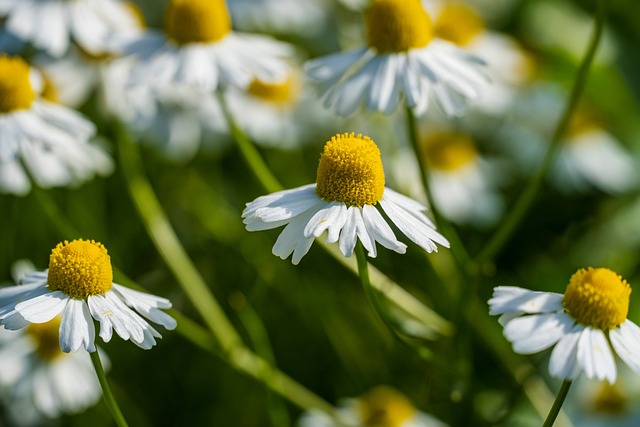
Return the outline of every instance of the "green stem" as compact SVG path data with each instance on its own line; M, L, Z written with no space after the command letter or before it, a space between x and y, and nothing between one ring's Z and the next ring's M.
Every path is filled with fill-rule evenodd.
M477 261L479 265L489 261L500 251L520 224L538 194L539 190L556 154L586 84L589 72L602 35L606 18L606 9L608 0L598 0L598 4L592 37L584 57L574 79L574 84L567 104L559 122L555 129L546 153L538 169L532 176L514 204L501 223L501 227L497 230L477 257Z
M158 200L151 185L142 170L142 162L138 148L129 137L120 124L115 125L119 149L122 172L132 199L143 223L156 248L176 278L178 282L221 345L225 351L230 351L240 343L241 339L230 322L220 305L210 291L204 280L190 259L175 233Z
M547 417L544 422L542 427L552 427L560 411L565 399L567 395L572 382L569 380L564 380L559 390L555 400L551 408Z
M112 393L104 370L97 350L89 353L100 384L103 392L103 397L116 423L120 427L129 427Z
M444 219L438 210L433 200L430 189L429 178L429 168L424 158L420 145L420 139L418 126L414 115L411 109L407 106L406 110L407 122L407 126L409 133L409 137L412 148L419 167L419 171L424 192L429 206L433 214L436 225L440 228L442 233L451 242L451 251L457 263L465 274L473 267L471 260L467 251L454 226Z
M366 255L363 247L361 243L357 242L355 249L357 261L359 276L364 292L377 315L394 337L400 342L415 351L420 357L426 361L438 363L437 359L434 358L432 351L423 346L420 346L404 337L401 332L397 332L397 328L383 306L376 291L373 287L370 280Z
M238 127L228 106L225 99L224 94L218 91L218 96L220 104L226 119L231 133L242 155L250 168L267 191L271 193L283 190L284 188L273 174L262 158L256 147L245 133Z

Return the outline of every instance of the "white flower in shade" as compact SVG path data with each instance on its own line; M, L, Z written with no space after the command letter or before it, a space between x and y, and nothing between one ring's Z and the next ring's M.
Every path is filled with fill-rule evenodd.
M86 352L66 353L62 352L58 343L58 331L60 327L60 317L55 317L49 322L30 325L19 331L9 331L0 327L0 357L3 362L0 366L0 395L6 403L6 408L15 425L39 425L43 417L56 418L64 414L78 413L97 402L102 394L101 389L90 358ZM101 358L106 362L105 355L101 353Z
M36 73L31 72L29 65L19 57L11 57L0 55L0 191L23 195L30 191L31 185L28 173L37 185L45 188L55 186L69 186L88 180L96 174L109 174L113 168L112 160L102 149L88 142L95 133L95 126L78 113L67 108L45 100L39 97L40 87Z
M631 289L628 283L611 270L604 268L579 269L571 278L564 295L546 292L536 292L516 287L497 287L489 301L490 315L502 315L499 320L504 326L504 335L513 345L514 351L521 354L533 354L555 345L549 363L549 371L552 376L568 380L574 379L584 370L586 377L615 383L617 375L614 353L618 355L635 373L640 373L640 328L627 318Z
M228 4L233 20L234 26L242 30L281 34L290 34L305 37L317 34L322 28L327 18L327 9L323 0L232 0Z
M95 54L100 54L109 50L110 39L116 35L125 34L136 28L136 20L124 2L117 0L0 0L0 15L6 18L5 26L7 30L23 40L28 41L36 47L55 57L63 56L69 48L71 39L86 51Z
M417 115L426 112L431 96L447 115L457 116L462 114L467 100L477 98L488 81L482 69L485 64L482 59L457 47L452 43L434 37L431 20L419 0L372 0L365 17L367 46L355 51L335 54L310 61L307 65L307 75L318 83L326 107L334 110L341 115L349 115L355 112L361 103L365 103L368 109L388 114L395 110L402 99Z
M496 171L500 170L499 163L482 158L473 139L467 134L455 131L431 129L421 142L421 149L428 172L429 185L433 202L440 213L447 219L456 223L484 226L490 225L499 219L504 209L504 201L497 190L498 179ZM425 198L417 164L412 150L406 149L396 155L394 173L399 186L406 188L409 194L421 200Z
M297 147L309 140L309 136L332 129L332 125L335 121L335 117L321 106L314 94L304 86L300 75L293 71L281 81L270 83L255 80L244 90L233 88L226 90L224 95L230 110L239 127L244 130L251 139L260 145L283 149Z
M135 55L139 61L132 72L131 83L135 85L142 84L160 88L175 84L184 84L192 86L203 92L210 92L222 85L230 85L243 88L248 86L254 78L269 82L280 80L287 74L289 66L283 59L292 53L291 46L264 36L232 32L230 14L223 0L170 0L165 16L164 33L149 31L141 35L122 42L122 53L126 55Z
M416 409L407 397L391 387L379 386L372 389L362 396L354 399L348 399L337 409L335 421L324 413L317 411L311 411L304 414L298 423L298 427L446 427L446 424L432 416Z
M315 238L327 231L327 243L338 243L344 257L351 257L358 239L372 258L377 255L376 243L401 254L406 252L406 245L398 240L384 217L380 213L378 205L403 234L428 252L437 251L436 243L449 248L449 242L435 230L435 226L424 213L426 209L423 205L386 187L380 152L375 143L366 136L345 133L334 136L326 143L319 162L316 183L263 196L247 204L242 216L247 230L252 231L271 229L286 225L273 247L273 254L283 259L293 254L292 261L296 265L308 251Z
M34 323L45 323L62 313L59 342L63 352L77 351L81 346L90 352L95 352L95 329L92 317L100 323L100 335L105 342L110 341L114 329L122 339L131 341L143 349L150 349L161 336L142 316L169 329L176 328L175 320L159 309L171 308L171 303L167 299L129 289L112 282L112 269L109 255L102 244L92 241L79 240L61 242L52 250L48 271L30 273L21 281L21 285L0 289L0 322L6 329L17 330Z
M550 173L552 182L561 190L565 192L584 192L593 187L610 194L618 194L626 192L638 187L640 183L637 171L637 165L632 155L623 148L615 137L605 130L599 127L593 122L582 123L580 128L571 128L563 142Z

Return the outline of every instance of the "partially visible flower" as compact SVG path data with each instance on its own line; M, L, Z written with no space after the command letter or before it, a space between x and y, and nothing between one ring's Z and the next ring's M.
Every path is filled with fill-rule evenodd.
M384 386L379 386L372 389L360 397L346 400L337 410L337 419L333 420L328 415L318 411L311 411L304 414L298 423L298 427L446 427L446 424L432 416L416 409L405 395L390 387Z
M435 37L431 18L418 0L373 0L366 12L365 23L367 46L355 51L335 54L310 61L307 65L307 73L311 79L317 82L326 107L334 110L341 115L351 115L363 103L371 110L390 114L402 101L417 114L425 113L431 96L448 116L458 116L463 113L468 99L474 99L479 96L483 87L488 84L488 79L482 70L486 62L476 56L460 49L450 42Z
M153 347L161 336L153 327L138 314L169 329L175 328L176 320L160 310L172 307L170 300L133 290L112 282L113 273L109 256L103 244L80 239L69 242L60 243L52 250L48 271L30 273L21 281L21 285L0 289L0 324L12 331L33 324L45 323L62 313L59 342L63 352L74 352L82 347L89 352L95 352L95 328L92 317L100 323L100 335L105 342L110 341L114 329L123 340L129 340L145 350Z
M268 82L281 80L288 72L289 66L284 59L291 55L293 49L287 44L265 36L233 32L231 28L231 19L224 0L170 0L165 16L164 33L149 30L142 35L123 40L119 44L123 54L135 56L138 62L132 71L131 83L135 85L145 85L160 89L175 84L190 86L202 92L211 92L222 86L233 86L245 88L256 78Z
M640 373L640 328L627 318L631 288L621 276L606 268L579 269L571 278L564 295L550 292L536 292L516 287L504 286L496 287L489 303L491 315L501 315L499 321L504 327L504 335L513 345L514 351L521 354L532 354L554 346L549 363L549 372L554 377L573 381L583 370L587 377L607 381L612 384L616 381L617 373L614 352L636 373Z
M244 31L256 31L264 33L287 34L307 37L317 34L322 28L327 18L326 6L322 0L233 0L228 3L235 27Z
M497 189L496 169L500 166L482 157L473 139L468 134L446 130L438 130L430 129L421 142L421 150L428 168L429 187L433 202L440 213L449 220L457 223L484 226L492 224L499 219L504 207L504 202ZM424 197L418 168L412 150L402 150L396 159L394 172L399 185L408 189L411 195L419 199Z
M610 194L617 194L626 192L638 187L640 183L640 177L637 171L637 166L633 156L624 149L616 138L598 124L591 114L583 110L578 110L574 116L551 171L551 178L554 184L561 190L567 192L583 192L593 187Z
M0 4L0 16L4 16L6 20L5 24L7 31L52 56L59 57L65 54L69 48L72 40L88 52L95 54L100 54L108 51L111 38L117 35L125 34L136 28L136 18L131 13L126 3L118 0L3 0Z
M0 357L3 361L0 365L0 395L5 402L9 414L15 425L36 425L43 417L56 418L64 414L72 414L80 412L94 404L100 399L102 392L89 356L86 352L62 353L58 343L58 332L60 325L60 317L55 317L49 322L31 325L19 331L8 331L0 326ZM103 361L107 362L106 355L100 354Z
M436 243L449 248L449 242L435 230L435 226L424 213L426 209L423 205L386 187L380 152L375 143L366 136L345 133L336 135L326 143L318 166L316 183L263 196L247 204L242 216L247 230L252 231L272 229L286 225L273 247L273 253L284 260L293 253L292 262L296 265L308 251L315 238L327 231L327 243L338 243L344 257L351 257L358 239L372 258L377 255L376 243L401 254L406 252L406 245L398 240L387 221L381 214L377 205L408 238L428 252L437 251Z
M41 79L22 58L0 55L0 191L21 195L28 193L31 187L29 175L40 187L67 186L74 185L92 178L96 174L109 174L113 168L112 161L103 150L88 141L95 135L95 126L77 112L48 101L39 96L43 86Z

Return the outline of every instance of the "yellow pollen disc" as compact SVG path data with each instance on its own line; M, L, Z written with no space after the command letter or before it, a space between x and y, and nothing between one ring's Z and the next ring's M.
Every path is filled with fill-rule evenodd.
M30 67L24 60L18 57L13 57L5 55L0 55L0 114L7 113L18 110L28 109L36 97L36 95L30 83L29 76Z
M384 190L385 181L383 168L379 150L373 140L366 136L345 133L336 135L324 145L324 149L321 155L317 172L317 183L316 190L318 195L325 200L343 202L350 206L374 205L381 200Z
M38 356L45 361L50 361L64 354L61 349L59 343L60 316L53 318L50 322L36 324L36 323L29 324L26 329L26 334L33 340L36 347L35 351Z
M614 329L623 323L627 318L631 288L627 282L611 270L604 268L590 268L586 269L581 269L572 275L563 299L564 308L576 321L582 324L603 330Z
M594 398L592 403L594 412L616 415L622 414L627 410L628 400L619 389L617 385L612 385L607 382L603 382Z
M269 83L256 79L252 81L247 90L250 95L265 101L277 104L290 104L295 99L298 92L298 89L293 77L291 75L283 81L275 83Z
M192 43L210 43L223 39L231 30L231 19L224 0L171 0L165 15L165 32L169 39L180 45Z
M432 24L429 16L421 4L420 0L372 0L365 16L365 27L368 46L375 49L379 53L405 52L413 48L421 48L427 45L433 38Z
M423 144L424 154L426 162L431 168L442 171L453 171L475 161L479 155L472 139L467 135L455 132L435 132L424 139Z
M441 10L434 23L434 32L436 37L450 41L456 45L463 46L470 42L474 37L483 32L485 28L483 20L477 12L465 4L457 3L447 3Z
M60 243L51 251L48 275L48 286L51 291L59 290L73 298L84 299L91 295L103 294L111 289L113 276L110 258L105 247L100 243L90 240L79 239L69 242Z
M399 427L414 416L415 410L410 401L403 395L390 387L380 386L371 390L357 401L360 414L360 418L366 427Z

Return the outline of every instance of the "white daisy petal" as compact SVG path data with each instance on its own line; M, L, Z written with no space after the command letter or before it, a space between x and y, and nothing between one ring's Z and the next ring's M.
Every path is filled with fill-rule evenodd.
M507 286L499 286L494 289L493 297L489 301L490 311L490 315L495 315L513 312L528 313L532 314L537 313L547 313L559 311L563 309L562 301L563 295L555 293L530 291L522 288Z
M398 253L403 254L406 252L406 245L399 241L397 239L391 228L387 223L382 216L374 206L366 205L362 208L363 217L366 227L373 240L378 242L383 246Z
M88 352L92 352L96 351L95 344L95 329L92 318L86 303L82 300L69 298L68 302L63 314L60 329L60 335L59 340L62 351L67 352L76 352L80 347L84 347Z
M273 247L272 253L284 260L297 250L295 258L292 262L296 265L308 251L314 239L312 236L308 238L304 237L304 229L311 218L325 205L321 203L296 217L291 220L281 233Z
M549 363L549 371L551 375L557 378L571 380L576 378L580 371L577 365L578 342L585 327L579 324L575 324L572 329L565 334L558 342L552 351Z
M552 314L545 314L524 316L512 320L506 324L503 331L505 336L513 345L514 351L520 354L532 354L543 350L553 345L570 329L572 325L567 323L566 318L569 317L562 313L554 313Z
M613 347L620 358L632 369L636 372L640 374L640 328L634 323L628 319L617 328L609 331L609 337Z
M603 331L589 327L586 327L578 342L577 360L588 378L595 378L599 380L608 380L610 384L614 384L616 377L616 368L614 359L609 345Z
M48 322L64 310L70 298L61 291L54 291L27 300L16 304L15 308L27 321L34 323L41 323Z
M343 228L340 234L339 243L339 247L342 253L346 257L350 257L353 253L357 240L355 210L358 208L352 207L348 207L346 214L346 220Z
M164 312L159 308L171 308L171 304L168 299L126 288L126 287L114 284L112 289L126 304L145 317L153 322L161 325L168 330L173 330L177 325L177 321Z

